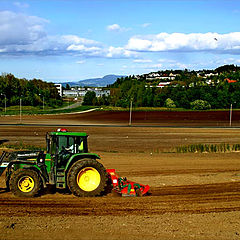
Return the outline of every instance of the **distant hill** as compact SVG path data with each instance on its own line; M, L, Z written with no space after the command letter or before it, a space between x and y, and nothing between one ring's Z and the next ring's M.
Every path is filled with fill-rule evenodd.
M126 76L116 75L107 75L101 78L96 78L81 80L77 82L66 82L62 83L64 87L68 84L71 86L78 86L85 87L83 86L98 87L104 87L110 84L113 84L117 79L118 78L124 77Z

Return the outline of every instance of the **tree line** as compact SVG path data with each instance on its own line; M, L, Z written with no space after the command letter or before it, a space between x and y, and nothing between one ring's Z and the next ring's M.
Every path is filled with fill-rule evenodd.
M200 110L207 109L228 109L231 103L233 107L240 108L240 68L233 65L226 65L213 70L203 70L203 72L208 73L210 72L219 74L211 76L206 79L201 76L194 71L182 70L178 70L178 74L175 79L171 84L162 88L158 88L156 84L159 80L150 81L150 83L143 74L139 79L134 76L129 76L124 78L120 78L113 84L109 86L111 90L111 96L98 98L93 93L85 95L84 104L89 105L108 105L127 108L132 100L134 107L160 107L192 109ZM227 79L235 80L236 82L229 83Z
M38 79L29 80L16 78L13 74L2 74L0 77L0 103L3 108L5 101L5 97L6 95L7 104L8 106L13 105L19 105L21 98L22 102L22 105L31 106L40 106L44 103L45 105L53 107L62 105L62 100L58 93L56 88L53 83L49 83Z

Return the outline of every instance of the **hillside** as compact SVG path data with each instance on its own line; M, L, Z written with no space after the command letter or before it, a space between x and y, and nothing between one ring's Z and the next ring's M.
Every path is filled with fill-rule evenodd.
M75 82L66 82L62 83L64 87L68 84L71 86L80 86L85 87L83 86L100 87L104 87L108 85L113 84L117 79L118 78L124 77L126 76L114 75L107 75L101 78L94 78L82 80Z
M133 107L156 107L179 108L199 110L214 109L229 109L230 105L234 108L240 108L240 104L239 100L240 94L240 71L239 67L232 65L225 65L213 70L200 70L196 71L192 70L164 70L141 75L131 76L123 78L119 78L115 83L110 86L111 90L111 96L104 103L104 105L109 105L128 108L132 100ZM99 105L99 103L94 100L92 104Z

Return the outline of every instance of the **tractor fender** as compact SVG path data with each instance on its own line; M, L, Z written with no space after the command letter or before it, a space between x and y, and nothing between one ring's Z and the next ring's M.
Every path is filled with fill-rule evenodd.
M96 154L90 153L81 153L79 154L75 154L71 156L66 165L65 171L68 171L73 164L77 161L81 159L87 158L96 159L100 159L100 156Z

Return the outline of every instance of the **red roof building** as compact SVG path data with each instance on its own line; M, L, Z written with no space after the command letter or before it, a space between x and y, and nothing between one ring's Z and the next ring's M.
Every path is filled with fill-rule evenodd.
M231 80L227 78L224 80L227 81L229 83L234 83L238 81L234 80Z

